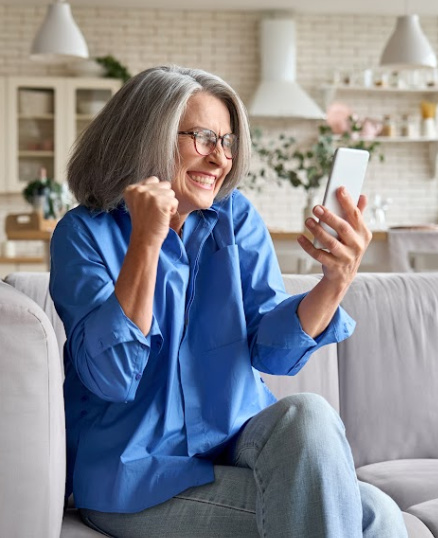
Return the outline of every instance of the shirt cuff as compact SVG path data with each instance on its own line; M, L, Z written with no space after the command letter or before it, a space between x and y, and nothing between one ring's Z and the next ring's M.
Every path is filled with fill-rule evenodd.
M331 343L337 343L347 338L353 333L356 323L342 307L338 307L331 321L325 330L315 338L310 337L302 328L297 312L298 306L307 293L303 293L289 298L282 302L273 310L265 315L260 325L257 338L258 360L262 366L262 370L275 375L295 375L304 365L310 357L318 348Z
M105 302L95 311L88 318L85 323L85 340L86 348L91 357L95 357L109 348L122 343L136 341L150 349L152 339L156 348L161 348L163 339L159 326L153 315L151 329L146 337L136 324L126 316L116 297L114 291Z

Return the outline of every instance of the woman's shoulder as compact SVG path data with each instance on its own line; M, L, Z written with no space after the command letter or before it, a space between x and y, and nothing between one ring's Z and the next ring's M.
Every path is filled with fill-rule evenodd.
M216 202L213 206L215 210L221 213L228 213L234 215L240 212L247 210L254 210L254 207L248 198L239 190L235 189L226 197Z
M90 209L83 205L78 205L70 210L61 218L56 227L54 235L67 234L71 237L73 231L80 234L84 234L88 236L98 236L103 230L107 231L115 227L115 220L114 212L118 212L118 209L108 212Z

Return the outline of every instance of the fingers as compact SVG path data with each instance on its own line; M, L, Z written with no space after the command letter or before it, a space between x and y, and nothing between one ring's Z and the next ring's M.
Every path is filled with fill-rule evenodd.
M366 195L360 195L358 203L358 207L362 214L363 214L367 206L368 202Z

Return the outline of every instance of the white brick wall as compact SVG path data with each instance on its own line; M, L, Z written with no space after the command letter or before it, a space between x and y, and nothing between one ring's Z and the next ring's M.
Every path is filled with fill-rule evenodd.
M73 13L86 38L92 56L113 54L134 73L159 63L175 63L203 68L217 73L235 87L245 102L249 101L259 78L258 45L258 21L262 15L258 12L178 11L73 7ZM335 70L344 69L350 70L377 65L380 53L393 28L395 20L393 16L322 15L297 15L297 80L322 105L321 85L331 79ZM364 192L372 195L378 193L393 200L387 218L390 225L437 221L438 205L437 180L431 179L427 144L385 144L385 163L371 162ZM30 61L28 57L31 42L45 14L46 7L0 6L0 74L42 75L67 73L65 67L47 67ZM260 195L250 191L249 196L254 200L269 226L289 230L300 229L304 196L300 189L280 188L273 184ZM343 93L336 95L359 113L376 117L389 113L417 112L419 98L410 96L375 96ZM268 131L286 130L298 139L316 132L315 123L294 120L285 121L268 120L258 124ZM20 196L0 196L0 223L6 213L12 210L27 209ZM422 17L421 23L434 48L438 50L438 17Z

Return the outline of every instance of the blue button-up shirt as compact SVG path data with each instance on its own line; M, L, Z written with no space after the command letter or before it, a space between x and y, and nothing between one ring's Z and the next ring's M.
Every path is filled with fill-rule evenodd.
M236 191L230 197L214 204L211 209L191 213L185 222L182 241L171 228L159 255L151 329L147 336L125 315L113 291L128 247L131 231L130 216L122 206L110 212L94 212L80 206L67 213L57 226L52 239L50 291L66 330L65 361L65 393L68 464L67 493L73 489L76 506L109 512L136 512L164 501L189 487L214 481L212 460L251 417L275 401L258 372L294 376L318 347L349 337L355 322L339 307L328 329L314 340L302 330L296 311L303 295L289 296L286 292L268 231L255 209L240 192Z

